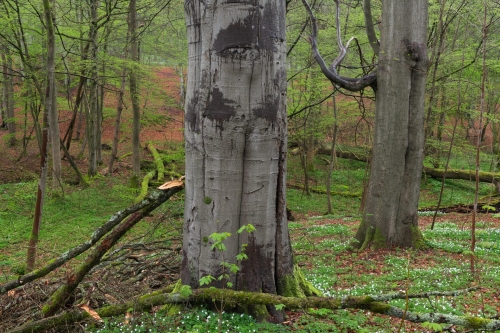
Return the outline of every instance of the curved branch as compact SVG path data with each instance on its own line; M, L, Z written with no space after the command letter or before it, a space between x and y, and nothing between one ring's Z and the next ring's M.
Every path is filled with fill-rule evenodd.
M313 56L320 67L323 73L333 84L350 91L359 91L369 86L376 92L376 72L359 78L350 78L341 76L336 72L335 68L344 58L346 50L343 46L339 37L340 36L339 27L337 30L338 36L337 40L340 48L340 53L333 63L331 68L328 68L317 47L317 38L318 32L316 19L309 5L306 0L302 0L303 3L309 14L312 24L312 32L310 40ZM337 8L337 20L340 13ZM338 1L336 0L337 4L338 7ZM338 25L338 20L337 21L337 27Z

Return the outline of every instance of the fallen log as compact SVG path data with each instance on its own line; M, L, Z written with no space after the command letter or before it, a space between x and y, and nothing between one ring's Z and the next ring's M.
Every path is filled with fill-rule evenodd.
M445 171L444 169L437 169L424 166L423 171L424 175L439 179L446 177L446 179L453 179L475 181L475 170L463 170L449 169ZM500 173L479 171L479 182L490 183L495 186L496 192L500 192ZM336 150L336 157L365 162L369 162L369 158L365 155L352 153L352 152ZM319 154L330 155L331 149L322 148L317 150Z
M86 275L94 266L98 264L106 252L131 228L141 220L173 195L183 189L182 182L165 190L155 191L149 195L147 202L141 209L135 212L125 221L121 223L110 233L107 235L81 265L72 273L68 274L68 278L66 283L53 293L46 304L42 309L42 314L46 317L54 315L61 307L73 292Z
M332 195L336 195L348 197L361 197L363 192L359 191L350 192L348 191L330 191L331 196ZM309 190L314 193L323 194L327 194L327 191L319 188L311 187L310 186ZM305 190L305 187L301 185L287 183L287 188L293 188L303 190Z
M463 170L449 169L445 171L444 169L436 169L424 166L423 171L425 175L435 178L442 179L444 176L447 179L459 179L464 180L475 181L476 177L476 170ZM500 173L487 172L479 171L479 182L491 183L495 186L496 192L500 192Z
M109 317L124 314L131 309L137 312L150 310L155 306L190 302L195 303L210 303L223 301L229 307L260 304L269 306L281 304L287 309L292 310L314 308L322 308L334 310L347 309L359 309L398 318L417 323L429 322L455 325L470 329L488 331L500 330L500 320L469 316L460 316L434 312L430 313L418 313L404 310L389 304L385 301L397 298L411 298L435 296L452 296L476 290L476 288L458 291L425 293L415 295L400 293L385 295L359 296L350 296L342 298L322 297L306 297L302 298L286 297L270 294L207 288L193 290L191 295L178 293L161 292L142 296L129 302L117 305L108 306L95 310L99 317ZM31 333L43 331L61 324L67 324L85 319L91 316L86 312L78 310L36 321L30 322L6 332L7 333Z

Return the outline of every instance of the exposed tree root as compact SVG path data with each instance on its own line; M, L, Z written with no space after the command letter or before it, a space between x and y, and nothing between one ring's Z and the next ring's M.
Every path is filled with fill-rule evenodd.
M140 297L129 302L118 305L104 307L96 310L97 314L102 318L120 315L125 313L131 309L135 311L149 311L155 306L190 302L195 303L210 303L222 300L229 307L261 304L269 306L283 304L288 310L314 308L324 308L333 310L346 309L360 309L397 318L401 318L416 323L431 322L455 325L470 329L491 331L500 329L500 320L495 320L469 316L459 316L440 313L418 313L402 310L385 302L389 300L399 298L411 298L435 296L452 296L465 293L476 289L472 288L466 290L447 292L437 292L408 295L401 293L371 296L352 296L344 298L314 297L299 298L293 297L284 297L270 294L236 291L225 289L203 289L193 290L193 294L189 296L184 296L178 293L170 293L171 289L167 289ZM65 325L91 317L85 312L79 310L43 319L39 321L31 322L7 332L12 333L39 332L58 325Z

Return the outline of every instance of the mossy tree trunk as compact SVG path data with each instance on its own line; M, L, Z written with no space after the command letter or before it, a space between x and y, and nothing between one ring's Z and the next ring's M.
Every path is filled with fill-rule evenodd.
M285 194L286 168L286 88L285 1L263 0L253 1L211 2L185 0L189 47L189 66L185 112L186 166L186 192L183 253L181 276L183 283L197 289L201 277L208 275L218 277L222 274L220 261L235 262L243 244L247 244L246 252L248 259L241 262L241 270L236 274L229 274L234 289L287 295L300 289L294 269L286 216ZM229 232L233 235L226 240L226 250L222 252L212 250L211 233ZM250 234L237 232L240 226L251 224L257 229Z

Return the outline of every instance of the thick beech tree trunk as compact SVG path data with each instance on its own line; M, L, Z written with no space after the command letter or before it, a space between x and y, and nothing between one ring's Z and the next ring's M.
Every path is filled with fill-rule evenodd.
M424 135L423 127L424 113L424 96L427 67L427 49L426 45L428 0L384 0L382 10L381 40L377 78L377 91L374 142L370 178L367 191L362 223L356 235L359 247L371 246L375 248L391 246L418 247L421 237L418 227L417 211L422 167Z
M186 192L183 253L181 276L182 282L196 288L201 278L209 274L218 278L221 274L221 261L235 262L243 244L247 244L246 253L249 258L241 262L241 270L230 278L235 289L270 293L291 294L300 290L294 271L285 208L286 137L285 2L272 0L217 2L185 0L189 45L189 59L185 119L186 161ZM211 249L212 242L209 236L216 232L228 232L232 234L225 243L226 249L222 254ZM251 223L256 229L252 234L236 233L240 227Z

